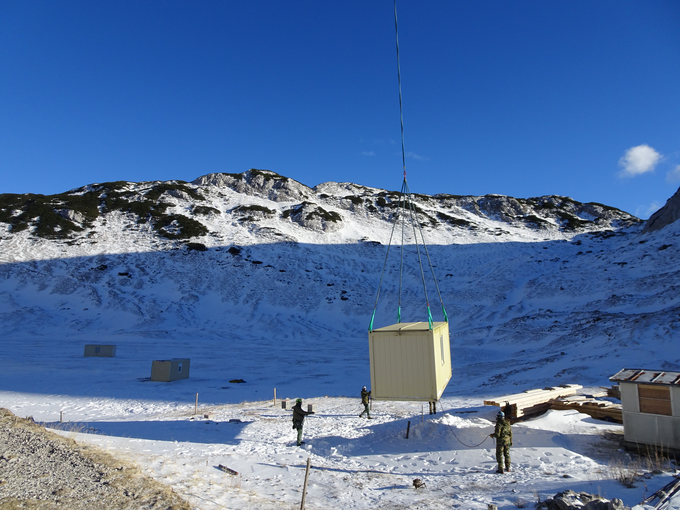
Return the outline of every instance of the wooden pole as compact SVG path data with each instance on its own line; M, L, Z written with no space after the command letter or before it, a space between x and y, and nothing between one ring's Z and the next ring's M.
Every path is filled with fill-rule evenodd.
M276 387L275 389L274 387L273 392L273 402L275 408L277 404L277 402Z
M304 510L306 497L308 479L310 467L311 457L308 457L307 462L304 482L302 499L301 504L300 510Z
M410 421L408 421L406 435L406 439L410 438L409 437L410 425Z
M198 393L196 393L195 408L195 415L199 413L197 411L198 401Z
M63 411L60 411L60 423L63 422Z
M425 421L424 420L424 404L421 404L421 422Z

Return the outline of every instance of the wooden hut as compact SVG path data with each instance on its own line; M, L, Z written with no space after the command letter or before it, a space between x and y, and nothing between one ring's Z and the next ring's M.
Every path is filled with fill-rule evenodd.
M649 445L680 453L680 372L674 372L658 370L632 369L623 369L609 379L619 384L623 411L624 440L632 446L641 445Z
M169 382L177 380L189 378L190 360L185 358L175 358L168 360L154 360L152 363L151 380L156 381Z
M452 374L448 322L434 322L431 330L427 321L426 322L400 323L369 331L369 342L372 398L377 400L412 401L424 401L437 402L448 384Z

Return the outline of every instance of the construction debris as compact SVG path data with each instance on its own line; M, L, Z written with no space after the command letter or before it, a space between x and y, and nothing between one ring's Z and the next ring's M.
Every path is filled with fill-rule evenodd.
M675 499L675 496L680 495L680 477L676 477L675 479L644 500L636 508L640 507L644 509L651 508L657 510L668 508L672 500Z
M236 471L220 464L219 466L218 464L218 469L232 475L236 475L240 474Z
M483 404L494 406L501 407L508 418L515 419L537 415L546 411L551 407L551 403L557 399L576 395L577 391L583 388L581 385L571 384L539 389L529 390L522 393L503 396L495 400L485 400Z

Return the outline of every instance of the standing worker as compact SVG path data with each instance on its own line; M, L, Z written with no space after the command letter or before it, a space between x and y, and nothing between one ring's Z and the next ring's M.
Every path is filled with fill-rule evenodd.
M498 411L494 432L488 436L496 439L496 459L498 464L498 468L496 472L502 474L510 471L510 448L512 445L512 432L509 420L506 420L503 411ZM504 460L505 462L505 470L504 467Z
M304 419L306 415L314 414L314 411L304 411L302 408L302 399L296 399L296 404L292 407L293 413L293 429L297 429L297 446L300 446L305 443L302 440L303 429L303 425Z
M364 411L359 415L360 419L364 414L366 414L368 419L372 419L370 415L369 404L369 399L371 395L371 391L367 391L366 385L362 387L361 393L362 403L364 406Z

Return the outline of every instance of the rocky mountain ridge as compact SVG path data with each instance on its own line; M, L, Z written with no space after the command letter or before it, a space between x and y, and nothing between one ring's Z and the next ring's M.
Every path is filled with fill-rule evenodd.
M111 215L122 214L130 227L147 225L157 238L167 240L199 241L207 236L218 235L219 226L235 222L247 228L265 229L270 234L294 240L295 236L285 235L285 224L293 223L324 238L342 230L356 218L372 223L389 223L398 207L399 193L348 183L326 182L311 188L294 180L269 171L252 169L240 174L219 173L202 176L190 183L178 181L132 183L124 181L89 185L56 196L0 194L0 222L6 226L6 236L26 231L35 237L71 241L92 235ZM607 230L638 225L642 220L620 210L597 203L580 203L569 198L555 195L520 199L499 195L471 196L413 194L421 224L432 230L471 231L479 235L503 236L507 228L532 230L537 234L571 234Z
M0 210L0 328L9 342L46 342L58 335L78 345L96 339L150 355L171 357L191 351L200 370L222 370L213 352L226 352L235 359L257 352L264 358L272 336L281 347L272 363L301 364L306 359L341 359L348 381L367 378L366 332L381 281L375 328L394 322L399 298L403 322L426 320L429 303L435 320L443 320L430 272L422 282L416 247L406 233L402 275L399 251L388 251L398 193L347 183L324 183L312 188L268 171L253 170L240 174L211 174L191 183L169 182L93 184L58 196L3 195ZM453 377L474 381L480 391L493 386L574 383L606 384L606 377L629 365L680 371L676 346L680 329L679 256L680 222L674 222L657 231L642 233L642 221L616 209L555 196L519 199L494 195L475 197L413 195L450 324L452 346L456 359ZM321 386L334 378L320 370L305 376ZM267 379L267 362L248 375ZM352 388L334 388L340 396Z

